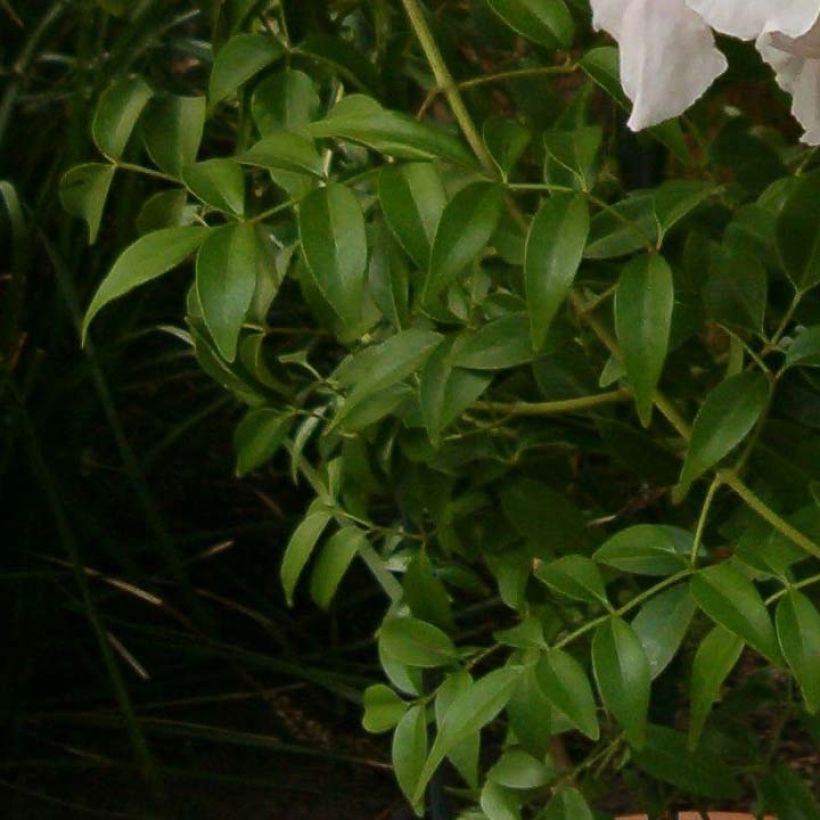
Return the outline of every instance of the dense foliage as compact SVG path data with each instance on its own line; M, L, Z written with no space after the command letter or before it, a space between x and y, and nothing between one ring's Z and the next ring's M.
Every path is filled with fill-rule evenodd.
M98 155L66 172L59 186L64 208L85 220L93 244L106 218L110 189L124 177L144 178L146 198L84 314L83 337L112 333L132 291L192 260L183 327L165 327L245 409L235 433L238 476L284 467L315 496L286 543L259 572L279 572L287 601L308 596L322 609L346 595L345 575L361 561L385 594L377 651L385 679L364 692L364 728L391 734L397 782L417 813L440 811L444 791L468 818L585 818L624 804L656 813L671 805L755 804L786 819L816 817L810 782L777 760L784 729L817 739L820 702L820 457L820 302L820 173L812 150L795 144L783 100L751 47L726 41L729 75L694 110L636 137L622 128L628 101L619 87L617 50L592 28L585 0L253 2L210 3L214 61L201 85L122 70L100 95L90 127ZM614 774L630 797L612 802ZM763 733L761 712L777 715ZM127 3L103 4L128 15Z

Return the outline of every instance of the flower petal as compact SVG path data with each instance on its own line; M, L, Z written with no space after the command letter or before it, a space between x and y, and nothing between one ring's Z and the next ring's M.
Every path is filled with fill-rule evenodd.
M682 0L632 0L623 16L619 35L621 74L624 90L635 105L628 124L632 130L640 130L681 114L695 102L727 67L726 59L715 46L712 31Z
M686 0L689 7L698 14L712 27L719 32L744 39L755 39L762 33L778 31L792 37L797 37L806 33L817 20L820 13L817 0Z
M605 31L616 39L620 38L624 16L632 0L590 0L593 14L593 25L595 29Z

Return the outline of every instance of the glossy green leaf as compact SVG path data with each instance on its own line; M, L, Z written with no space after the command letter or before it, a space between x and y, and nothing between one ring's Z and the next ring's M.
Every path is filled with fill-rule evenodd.
M115 167L109 164L89 163L71 168L60 180L59 196L63 208L69 213L85 220L88 226L89 236L89 244L94 244L98 234L106 201L115 172Z
M540 350L544 345L552 321L569 294L581 261L582 255L589 232L589 213L586 198L581 195L563 194L554 196L544 202L531 224L526 243L524 270L527 303L533 349Z
M617 533L606 541L593 555L594 560L625 572L654 576L667 576L686 568L691 550L693 537L688 531L675 527L664 525L635 525Z
M535 570L535 576L556 592L567 597L587 603L608 605L603 579L595 562L583 555L571 554L548 563L542 564Z
M442 337L433 331L410 329L396 334L380 344L369 347L347 361L337 370L336 375L342 385L354 388L336 417L335 424L340 423L356 408L376 393L392 387L420 369L432 352L440 343Z
M517 120L510 118L493 117L486 120L482 127L482 136L484 143L502 175L506 180L526 150L532 138L532 132Z
M259 277L268 275L275 265L273 248L260 228L250 223L233 223L212 231L199 249L196 266L196 287L204 321L221 355L230 363L235 359L240 332L253 298Z
M504 787L493 781L488 779L484 783L479 800L483 818L487 820L520 820L521 816L520 805L521 800L515 791Z
M364 713L362 719L362 726L368 732L378 734L394 728L400 721L408 709L408 704L403 700L390 688L382 684L375 684L366 689L363 696ZM426 748L422 756L426 758Z
M671 269L662 257L655 255L640 257L627 265L622 272L617 286L614 305L616 334L621 347L621 354L640 418L645 427L650 423L655 393L664 365L668 349L674 303L674 287Z
M485 371L503 370L531 362L534 356L529 336L529 323L526 315L516 313L494 319L474 331L465 331L456 338L450 354L450 361L453 366Z
M553 714L554 708L551 702L546 696L537 680L534 666L529 666L524 670L506 707L506 713L510 727L518 743L532 754L543 760L550 748L553 731Z
M400 663L414 668L433 668L450 665L457 659L458 653L450 638L438 627L415 618L407 617L391 617L384 621L379 632L379 643L385 653Z
M235 94L241 86L265 68L279 59L284 54L282 46L267 33L236 34L219 50L214 61L209 84L208 99L211 106Z
M383 108L373 100L368 99L369 105L358 105L358 101L350 102L345 100L334 108L326 118L310 124L306 130L315 138L334 138L360 143L379 152L402 159L419 160L442 160L469 167L474 165L473 157L460 140L445 131L427 123L421 122L404 113Z
M512 30L532 41L547 48L565 48L571 45L574 35L574 21L564 0L552 0L548 3L541 0L487 0L489 6Z
M243 169L232 159L211 159L185 167L182 172L183 181L195 196L207 205L218 210L239 216L244 215L245 201L245 182Z
M657 780L670 784L687 793L714 799L738 798L740 791L731 768L718 756L705 750L689 751L685 734L663 726L649 725L646 746L635 754L634 759L638 767Z
M175 177L179 177L183 168L195 162L202 138L206 114L206 101L204 97L191 97L169 95L152 99L148 104L142 118L142 133L146 148L152 159L160 169Z
M714 184L700 180L684 179L675 179L663 183L656 191L654 197L655 212L662 237L676 224L712 195L715 188Z
M499 759L490 769L487 774L488 780L510 789L530 789L539 788L551 782L556 772L523 749L514 747L505 751Z
M811 600L803 593L793 589L779 601L776 613L776 624L778 640L783 653L799 684L808 713L814 714L820 710L820 615Z
M653 680L660 675L674 658L682 644L696 610L695 602L688 589L688 584L683 583L663 591L646 602L640 609L630 625L640 641L650 665L651 675Z
M367 544L366 535L356 526L344 526L323 544L313 567L310 583L310 594L315 603L322 609L328 609L344 576L363 545Z
M386 222L401 245L418 267L425 269L429 264L434 237L447 201L441 177L435 165L431 163L409 163L400 165L385 166L379 177L379 200Z
M451 746L447 753L447 757L456 769L467 785L473 788L477 788L479 784L479 760L481 740L479 729L466 734ZM434 704L437 728L441 727L447 714L455 699L463 692L472 686L473 680L470 674L465 669L461 669L456 672L449 673L436 692Z
M718 625L707 635L698 648L693 662L690 689L689 749L693 749L697 746L707 718L715 702L719 699L722 686L739 659L744 647L744 640Z
M325 298L344 323L355 324L361 316L367 268L367 243L363 213L356 195L345 186L338 184L330 184L311 193L301 204L299 210L299 230L304 256Z
M726 379L707 395L706 399L695 419L688 451L680 478L680 483L684 491L694 481L732 451L751 432L764 410L768 401L769 385L764 375L754 371L747 371Z
M139 235L144 235L153 231L168 228L185 226L193 223L196 205L188 205L188 192L183 188L159 191L144 202L136 219L136 227Z
M235 158L237 162L252 166L298 173L307 173L317 177L323 176L322 160L311 140L303 135L282 130L277 132L271 132L245 152Z
M293 418L290 414L274 408L262 407L252 409L245 415L234 432L234 447L236 454L236 476L242 477L268 462L280 448L291 427Z
M340 76L349 87L379 95L382 90L383 83L376 66L363 51L342 37L323 33L312 32L299 43L298 49L300 53L309 55L311 59L325 66Z
M395 777L403 793L414 807L418 815L422 816L420 808L423 801L423 789L419 795L419 784L427 755L428 744L425 706L412 706L402 718L395 730L393 737L391 754Z
M251 102L252 117L262 137L280 130L298 131L306 127L318 115L321 103L313 78L301 71L290 68L286 68L261 81L254 91Z
M406 602L415 617L433 624L447 631L453 629L453 617L449 597L443 583L436 574L426 550L420 550L409 563L402 582Z
M429 275L425 284L425 295L429 298L434 297L459 277L482 252L490 241L501 219L504 203L504 195L501 188L491 183L480 182L474 183L459 191L446 207L441 217L432 247Z
M117 159L121 157L144 108L153 95L151 88L141 77L126 77L114 81L102 94L97 105L92 125L92 136L97 147L105 156Z
M765 268L758 258L747 253L716 247L710 256L709 274L703 289L703 297L709 318L728 327L762 333L768 294L768 276Z
M319 540L332 519L332 513L325 509L317 509L306 516L293 533L286 547L280 566L280 577L288 605L292 607L294 600L294 592L298 581Z
M479 730L498 715L511 697L521 672L513 668L500 668L489 673L463 690L456 696L443 718L439 730L416 787L413 802L420 801L429 780L450 750L463 738Z
M657 220L654 211L654 197L650 194L635 194L596 214L591 221L589 238L583 256L588 259L611 259L628 255L656 244L658 236Z
M209 232L206 227L190 226L155 231L138 239L121 254L97 290L88 308L83 321L82 336L84 340L90 323L99 311L107 304L176 267L204 241Z
M559 184L563 181L583 191L591 190L595 182L596 161L603 139L603 132L600 126L588 126L571 130L552 130L544 133L544 144L547 155L545 166L545 177L547 181Z
M820 367L820 325L814 325L801 331L790 344L787 350L785 362L786 367Z
M584 797L577 789L570 787L564 787L558 791L542 813L538 815L538 820L594 820L594 815Z
M627 740L636 749L643 748L646 739L647 719L651 681L651 669L639 639L631 627L618 617L611 617L597 628L592 641L592 659L595 678L603 703L623 729Z
M782 261L790 278L798 290L805 290L814 286L820 282L820 211L817 207L817 203L820 198L820 172L815 170L798 178L789 191L784 205L779 214L777 224L777 243Z
M553 706L559 710L575 727L592 740L598 740L600 734L594 697L587 674L581 666L572 656L560 649L555 648L542 653L535 669L536 680L541 690Z
M690 580L691 592L701 609L718 624L742 638L748 644L775 663L781 663L781 656L771 618L754 583L730 564L725 562L700 571Z
M433 443L439 443L442 432L488 388L492 377L484 373L479 373L452 365L451 356L454 338L440 344L427 360L422 370L419 388L420 403L424 422Z

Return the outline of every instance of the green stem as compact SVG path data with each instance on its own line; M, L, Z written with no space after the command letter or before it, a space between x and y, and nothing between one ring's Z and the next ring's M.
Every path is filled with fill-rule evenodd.
M172 183L179 184L179 180L172 176L150 168L116 159L106 156L106 159L117 168L124 171L128 171L141 174L142 175Z
M722 482L719 474L713 480L709 488L700 513L692 546L690 557L690 565L693 569L697 563L697 558L703 535L710 510L717 492L721 486Z
M505 413L514 416L546 416L580 412L604 405L626 401L631 398L631 393L624 389L617 390L597 395L557 401L532 403L522 401L509 403L501 402L478 402L472 406L474 410Z
M768 606L791 592L820 583L820 573L809 577L797 582L789 584L779 591L770 596L765 600L765 604Z
M728 486L755 512L783 535L806 552L820 559L820 547L810 539L790 524L773 510L748 487L732 469L719 471L718 476L722 482Z
M497 178L498 174L495 164L485 146L460 93L459 88L448 68L429 28L421 3L416 0L402 0L403 5L420 46L433 73L436 84L444 94L455 118L472 150L485 172L493 178Z

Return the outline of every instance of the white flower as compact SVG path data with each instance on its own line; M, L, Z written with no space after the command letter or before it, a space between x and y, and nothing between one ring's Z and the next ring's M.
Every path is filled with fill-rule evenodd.
M719 32L743 39L752 40L765 33L779 32L790 37L798 37L806 33L815 23L820 13L820 2L816 0L686 0L687 5L701 17L706 23Z
M778 84L793 96L792 113L805 130L802 140L812 145L820 145L820 22L816 22L814 26L801 36L792 37L780 32L764 33L758 38L757 47L765 60L774 68Z
M685 0L592 0L594 26L611 34L619 42L621 79L624 90L634 105L628 124L632 130L640 130L681 114L695 102L727 67L726 59L715 45L712 31L700 16L687 5Z

